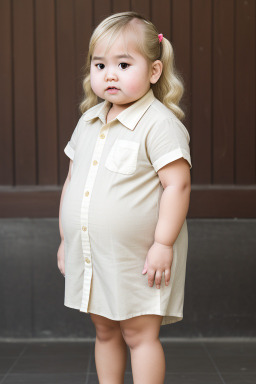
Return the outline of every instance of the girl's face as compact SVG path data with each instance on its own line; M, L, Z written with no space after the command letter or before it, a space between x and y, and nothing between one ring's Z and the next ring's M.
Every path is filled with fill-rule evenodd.
M147 93L150 87L150 82L152 74L152 66L137 49L134 39L131 34L126 40L127 44L125 45L123 36L118 37L106 55L105 51L106 47L106 42L102 41L96 44L92 57L90 72L91 82L92 89L97 96L112 103L114 109L121 110L125 109Z

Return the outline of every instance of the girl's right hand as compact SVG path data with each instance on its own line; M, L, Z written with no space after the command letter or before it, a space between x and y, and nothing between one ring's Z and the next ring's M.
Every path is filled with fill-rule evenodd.
M65 278L65 261L64 244L64 240L61 240L61 241L57 254L57 261L58 267L60 271L63 275Z

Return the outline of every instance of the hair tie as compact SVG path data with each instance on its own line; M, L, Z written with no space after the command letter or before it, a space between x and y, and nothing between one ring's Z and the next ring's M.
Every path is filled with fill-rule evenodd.
M158 34L159 43L160 42L161 42L163 38L163 34Z

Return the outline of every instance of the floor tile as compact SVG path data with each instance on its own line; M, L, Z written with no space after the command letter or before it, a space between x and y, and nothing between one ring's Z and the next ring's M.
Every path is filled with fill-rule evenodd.
M15 357L19 356L22 351L26 348L26 343L12 343L2 342L4 343L0 343L0 358L3 357Z
M205 354L205 350L202 344L201 343L181 342L171 342L169 343L162 343L163 348L165 353L169 355L170 356L192 356L204 356Z
M61 342L54 342L46 343L41 342L39 343L32 343L28 345L23 355L24 357L45 356L65 357L66 356L88 356L93 350L93 343L89 343Z
M14 366L10 373L21 374L41 373L48 374L56 373L60 374L65 373L84 373L88 371L89 357L79 356L60 357L46 356L41 356L37 357L21 357Z
M195 374L191 373L193 374L166 374L164 383L167 384L223 384L223 383L217 374ZM89 374L87 378L87 383L85 384L99 384L98 377L97 379L97 374ZM133 384L133 380L132 375L131 373L126 373L125 376L124 384Z
M222 376L225 382L225 384L255 384L256 382L256 374L242 374L244 373L229 374L223 373Z
M252 355L256 356L256 343L252 342L239 342L233 341L231 342L211 342L203 343L204 346L207 350L212 356L219 356L240 355L238 356L245 355Z
M66 374L68 373L62 374L36 374L30 373L32 374L9 374L1 384L85 384L86 380L86 373L80 374Z
M180 374L168 374L168 372L165 376L165 380L164 383L167 384L223 384L223 382L219 376L218 374L206 374L202 373L194 374L196 373Z
M16 357L1 357L0 360L0 374L6 374L6 373L14 364L17 359Z
M197 356L176 356L165 353L166 365L166 372L169 373L207 373L209 374L216 373L216 370L214 366L207 355Z
M42 341L38 342L18 343L0 343L0 384L69 384L98 384L98 380L95 363L95 342L47 342ZM166 361L166 368L165 383L176 384L256 384L256 342L221 342L217 341L197 342L172 341L162 343ZM127 347L127 363L124 384L133 384L129 349Z
M221 356L217 355L219 356L212 356L213 360L216 365L218 370L222 373L226 372L227 373L254 373L256 376L256 356L250 355L237 355Z

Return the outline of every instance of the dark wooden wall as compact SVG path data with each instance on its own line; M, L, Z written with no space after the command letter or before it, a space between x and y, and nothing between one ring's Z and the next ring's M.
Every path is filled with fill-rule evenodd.
M1 82L0 125L0 217L57 217L61 190L68 171L68 160L63 150L79 118L78 106L82 96L82 69L85 59L90 35L94 27L104 18L112 13L128 10L135 10L150 18L161 32L173 43L176 64L185 81L186 89L182 103L186 111L185 125L190 133L192 166L191 172L192 188L188 217L210 217L256 217L256 179L255 96L256 90L255 67L255 26L256 0L94 0L0 0L0 49L1 53L0 70Z

